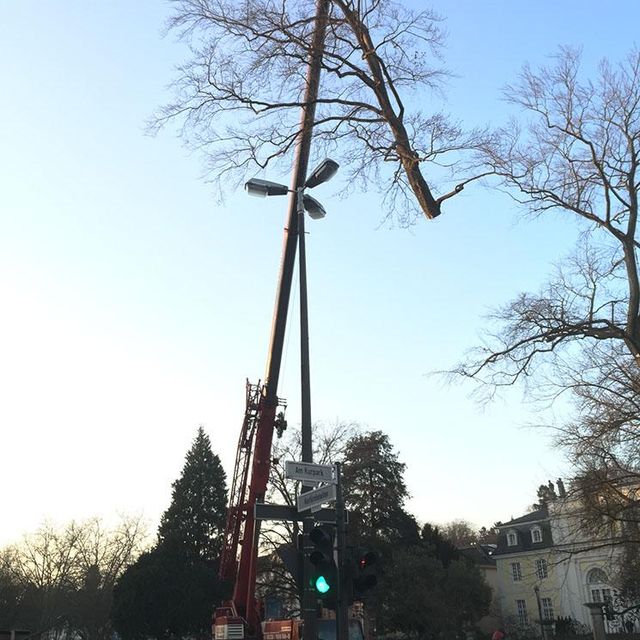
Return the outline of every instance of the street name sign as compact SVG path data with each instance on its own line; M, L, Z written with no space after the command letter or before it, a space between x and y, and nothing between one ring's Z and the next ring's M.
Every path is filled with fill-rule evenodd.
M328 484L312 491L300 494L297 498L297 508L299 512L304 511L331 501L335 500L337 495L335 484Z
M335 465L324 465L302 462L286 461L285 468L285 474L288 479L299 480L306 484L316 484L321 483L336 484L335 473Z

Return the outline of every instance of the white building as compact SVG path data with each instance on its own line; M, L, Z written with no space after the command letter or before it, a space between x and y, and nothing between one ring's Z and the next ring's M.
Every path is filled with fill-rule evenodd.
M585 602L609 603L617 612L627 607L621 602L614 586L617 567L621 549L615 538L587 530L579 501L568 497L559 481L559 494L544 507L498 526L498 542L495 554L498 583L498 599L505 624L541 631L540 619L550 624L558 618L569 618L584 626L591 627L590 614ZM619 630L623 624L634 624L635 629L639 628L635 613L628 613L606 623L608 632Z

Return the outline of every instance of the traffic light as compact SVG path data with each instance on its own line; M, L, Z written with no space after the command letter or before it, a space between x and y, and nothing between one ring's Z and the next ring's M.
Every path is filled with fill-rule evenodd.
M311 575L311 585L325 607L335 606L337 591L337 568L334 557L334 528L328 525L315 526L310 533L310 540L314 546L309 558L313 569Z
M375 551L359 548L353 550L351 566L351 580L352 586L351 595L354 601L363 600L368 592L376 586L378 582L379 558Z

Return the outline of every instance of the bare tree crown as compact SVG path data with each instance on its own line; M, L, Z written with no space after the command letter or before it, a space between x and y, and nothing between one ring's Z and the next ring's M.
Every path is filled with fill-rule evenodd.
M491 394L498 387L525 380L530 396L551 400L559 396L571 399L572 417L555 424L557 444L566 451L582 484L583 498L598 520L602 515L595 507L605 505L607 496L617 495L620 479L637 487L640 477L637 458L640 453L640 293L637 262L640 129L640 52L634 49L619 66L603 60L595 80L583 79L579 52L565 47L558 52L551 66L537 70L525 66L517 83L506 88L507 100L522 107L528 120L526 127L509 126L497 131L481 157L514 197L533 215L540 216L552 211L581 220L583 232L574 253L559 266L538 293L522 293L489 317L494 327L488 335L485 346L472 353L456 372L481 381ZM607 517L618 522L638 522L636 495L614 507L607 502ZM637 546L637 535L625 539Z
M459 371L494 385L510 384L533 373L537 365L562 352L576 362L577 353L592 348L593 341L621 342L629 356L636 359L640 356L640 290L637 263L638 174L640 123L640 52L634 51L617 67L602 61L597 81L581 81L579 53L571 49L560 49L553 66L535 71L525 66L518 83L506 88L507 99L523 108L530 119L526 129L511 125L496 132L490 145L484 147L482 159L501 178L508 191L535 216L553 209L587 222L582 244L538 294L522 294L491 317L498 329L489 336L488 344Z
M435 197L421 171L426 162L451 167L460 151L476 144L479 132L466 133L441 113L428 114L407 108L405 100L423 90L439 90L448 75L439 62L443 38L439 17L431 11L413 11L389 0L332 0L330 4L314 130L315 153L337 153L346 172L344 184L374 188L385 195L388 212L406 225L421 211L428 218L439 216L441 203L462 189L464 182L445 196ZM249 174L282 161L288 171L298 131L305 81L306 63L310 53L315 12L312 0L246 0L242 2L219 0L174 0L175 11L169 26L192 44L192 58L180 68L174 85L175 100L160 110L150 127L156 130L171 121L180 121L180 132L189 145L201 149L207 161L207 176L221 185L231 179L237 184Z

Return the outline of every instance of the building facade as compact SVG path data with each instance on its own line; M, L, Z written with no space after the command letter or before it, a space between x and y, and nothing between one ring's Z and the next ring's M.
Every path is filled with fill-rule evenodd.
M618 612L630 603L621 603L613 583L621 551L618 540L586 529L579 502L568 497L559 481L560 493L541 508L498 526L498 545L495 552L498 587L498 599L505 625L531 629L540 633L543 623L551 627L558 618L568 619L581 631L591 626L591 617L585 602L609 603ZM635 612L606 621L607 632L639 629Z
M498 599L503 618L506 623L521 627L528 627L539 622L540 609L545 620L554 620L559 613L558 569L553 560L553 550L554 544L548 510L544 508L512 520L499 527L497 547L494 557L496 562L498 589Z

